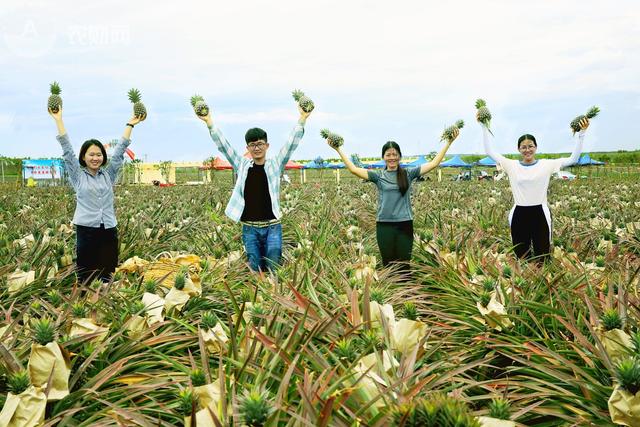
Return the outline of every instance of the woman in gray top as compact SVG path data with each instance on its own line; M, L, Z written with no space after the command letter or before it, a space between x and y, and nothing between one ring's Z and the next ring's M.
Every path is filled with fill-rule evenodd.
M405 169L400 167L401 153L399 145L393 141L389 141L382 146L382 157L385 163L385 169L378 171L356 167L340 147L334 148L351 173L365 180L375 183L378 189L378 202L376 231L378 244L382 260L382 265L386 267L391 263L396 263L400 272L407 278L410 276L409 267L413 242L413 219L410 196L412 181L427 173L439 165L451 144L459 136L459 132L456 128L452 140L445 142L444 146L431 162L416 167Z
M114 150L112 160L107 165L107 153L100 141L93 139L85 141L80 150L79 158L75 156L62 119L62 108L56 113L48 111L55 121L58 131L57 139L61 145L66 168L71 185L76 195L76 206L73 222L76 226L76 260L78 280L83 283L96 279L108 282L118 263L118 241L114 208L114 198L113 189L123 162L124 152L129 145L131 132L134 126L145 119L133 117L127 123L122 138Z

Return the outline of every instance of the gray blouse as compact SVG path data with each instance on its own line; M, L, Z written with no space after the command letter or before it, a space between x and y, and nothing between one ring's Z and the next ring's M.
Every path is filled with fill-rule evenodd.
M397 222L408 221L413 219L410 199L412 182L420 176L420 166L415 167L406 169L409 183L409 188L403 197L400 193L397 182L397 171L377 170L368 170L368 180L376 184L378 191L378 199L377 222Z

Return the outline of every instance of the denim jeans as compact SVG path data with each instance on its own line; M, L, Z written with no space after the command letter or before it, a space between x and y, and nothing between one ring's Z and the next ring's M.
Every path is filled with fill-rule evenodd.
M274 270L280 263L282 252L282 228L281 224L275 224L265 227L256 227L243 224L242 229L242 237L247 255L249 266L254 271L259 271Z

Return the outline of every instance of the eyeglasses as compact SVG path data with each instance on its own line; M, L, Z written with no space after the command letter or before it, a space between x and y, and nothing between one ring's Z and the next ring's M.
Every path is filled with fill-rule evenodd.
M247 148L252 149L252 150L255 149L262 148L267 144L264 142L253 142L248 144L247 143Z

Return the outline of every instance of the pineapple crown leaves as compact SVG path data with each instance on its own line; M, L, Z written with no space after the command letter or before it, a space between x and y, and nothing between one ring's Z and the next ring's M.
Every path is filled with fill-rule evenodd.
M9 376L8 381L8 388L12 393L17 395L25 391L31 384L29 374L27 370L23 370L13 374Z
M201 317L201 327L204 329L210 329L214 328L218 321L217 317L213 312L209 311L208 312L204 312Z
M32 327L35 341L41 345L46 345L49 343L54 341L55 337L55 326L51 319L47 318L42 318L33 322Z
M404 317L410 320L417 320L418 316L418 312L415 303L411 302L405 302L403 308L403 313Z
M614 329L621 329L623 326L623 320L620 315L616 309L607 309L603 314L600 320L601 320L602 325L607 332Z
M491 301L491 297L490 293L485 291L486 292L482 292L479 298L479 300L480 304L484 307L487 307L490 301Z
M61 89L58 82L54 81L54 82L50 84L50 91L52 95L60 95L61 91Z
M195 94L190 98L190 102L193 108L194 107L195 107L198 102L203 101L204 101L204 98L201 96L197 94Z
M179 404L179 409L180 413L184 416L191 416L193 413L195 408L194 405L195 401L194 396L192 391L188 389L184 389L179 392L178 396Z
M206 384L206 378L204 372L200 369L195 369L190 372L190 376L191 382L194 387L198 387Z
M637 358L623 360L616 368L615 376L617 380L622 388L634 395L640 390L640 364Z
M476 109L483 108L481 107L486 107L486 101L482 99L477 99L475 103L475 104Z
M491 401L489 405L489 411L490 417L498 419L509 420L510 418L510 403L508 400L501 398L496 398Z
M135 104L136 103L140 102L141 98L141 94L139 90L134 88L133 88L128 91L128 97L131 102Z
M245 422L248 426L253 427L263 426L266 422L273 409L267 397L257 391L250 391L240 403L240 411Z
M589 119L596 117L599 113L600 111L599 107L595 106L594 106L590 108L586 114L586 117Z
M295 101L298 102L301 98L305 96L304 92L298 89L297 89L292 92L292 95Z
M458 129L462 129L464 126L464 122L463 120L459 120L455 122L454 126L458 128Z
M323 139L326 139L330 137L331 134L332 136L332 132L325 128L320 130L320 134Z

